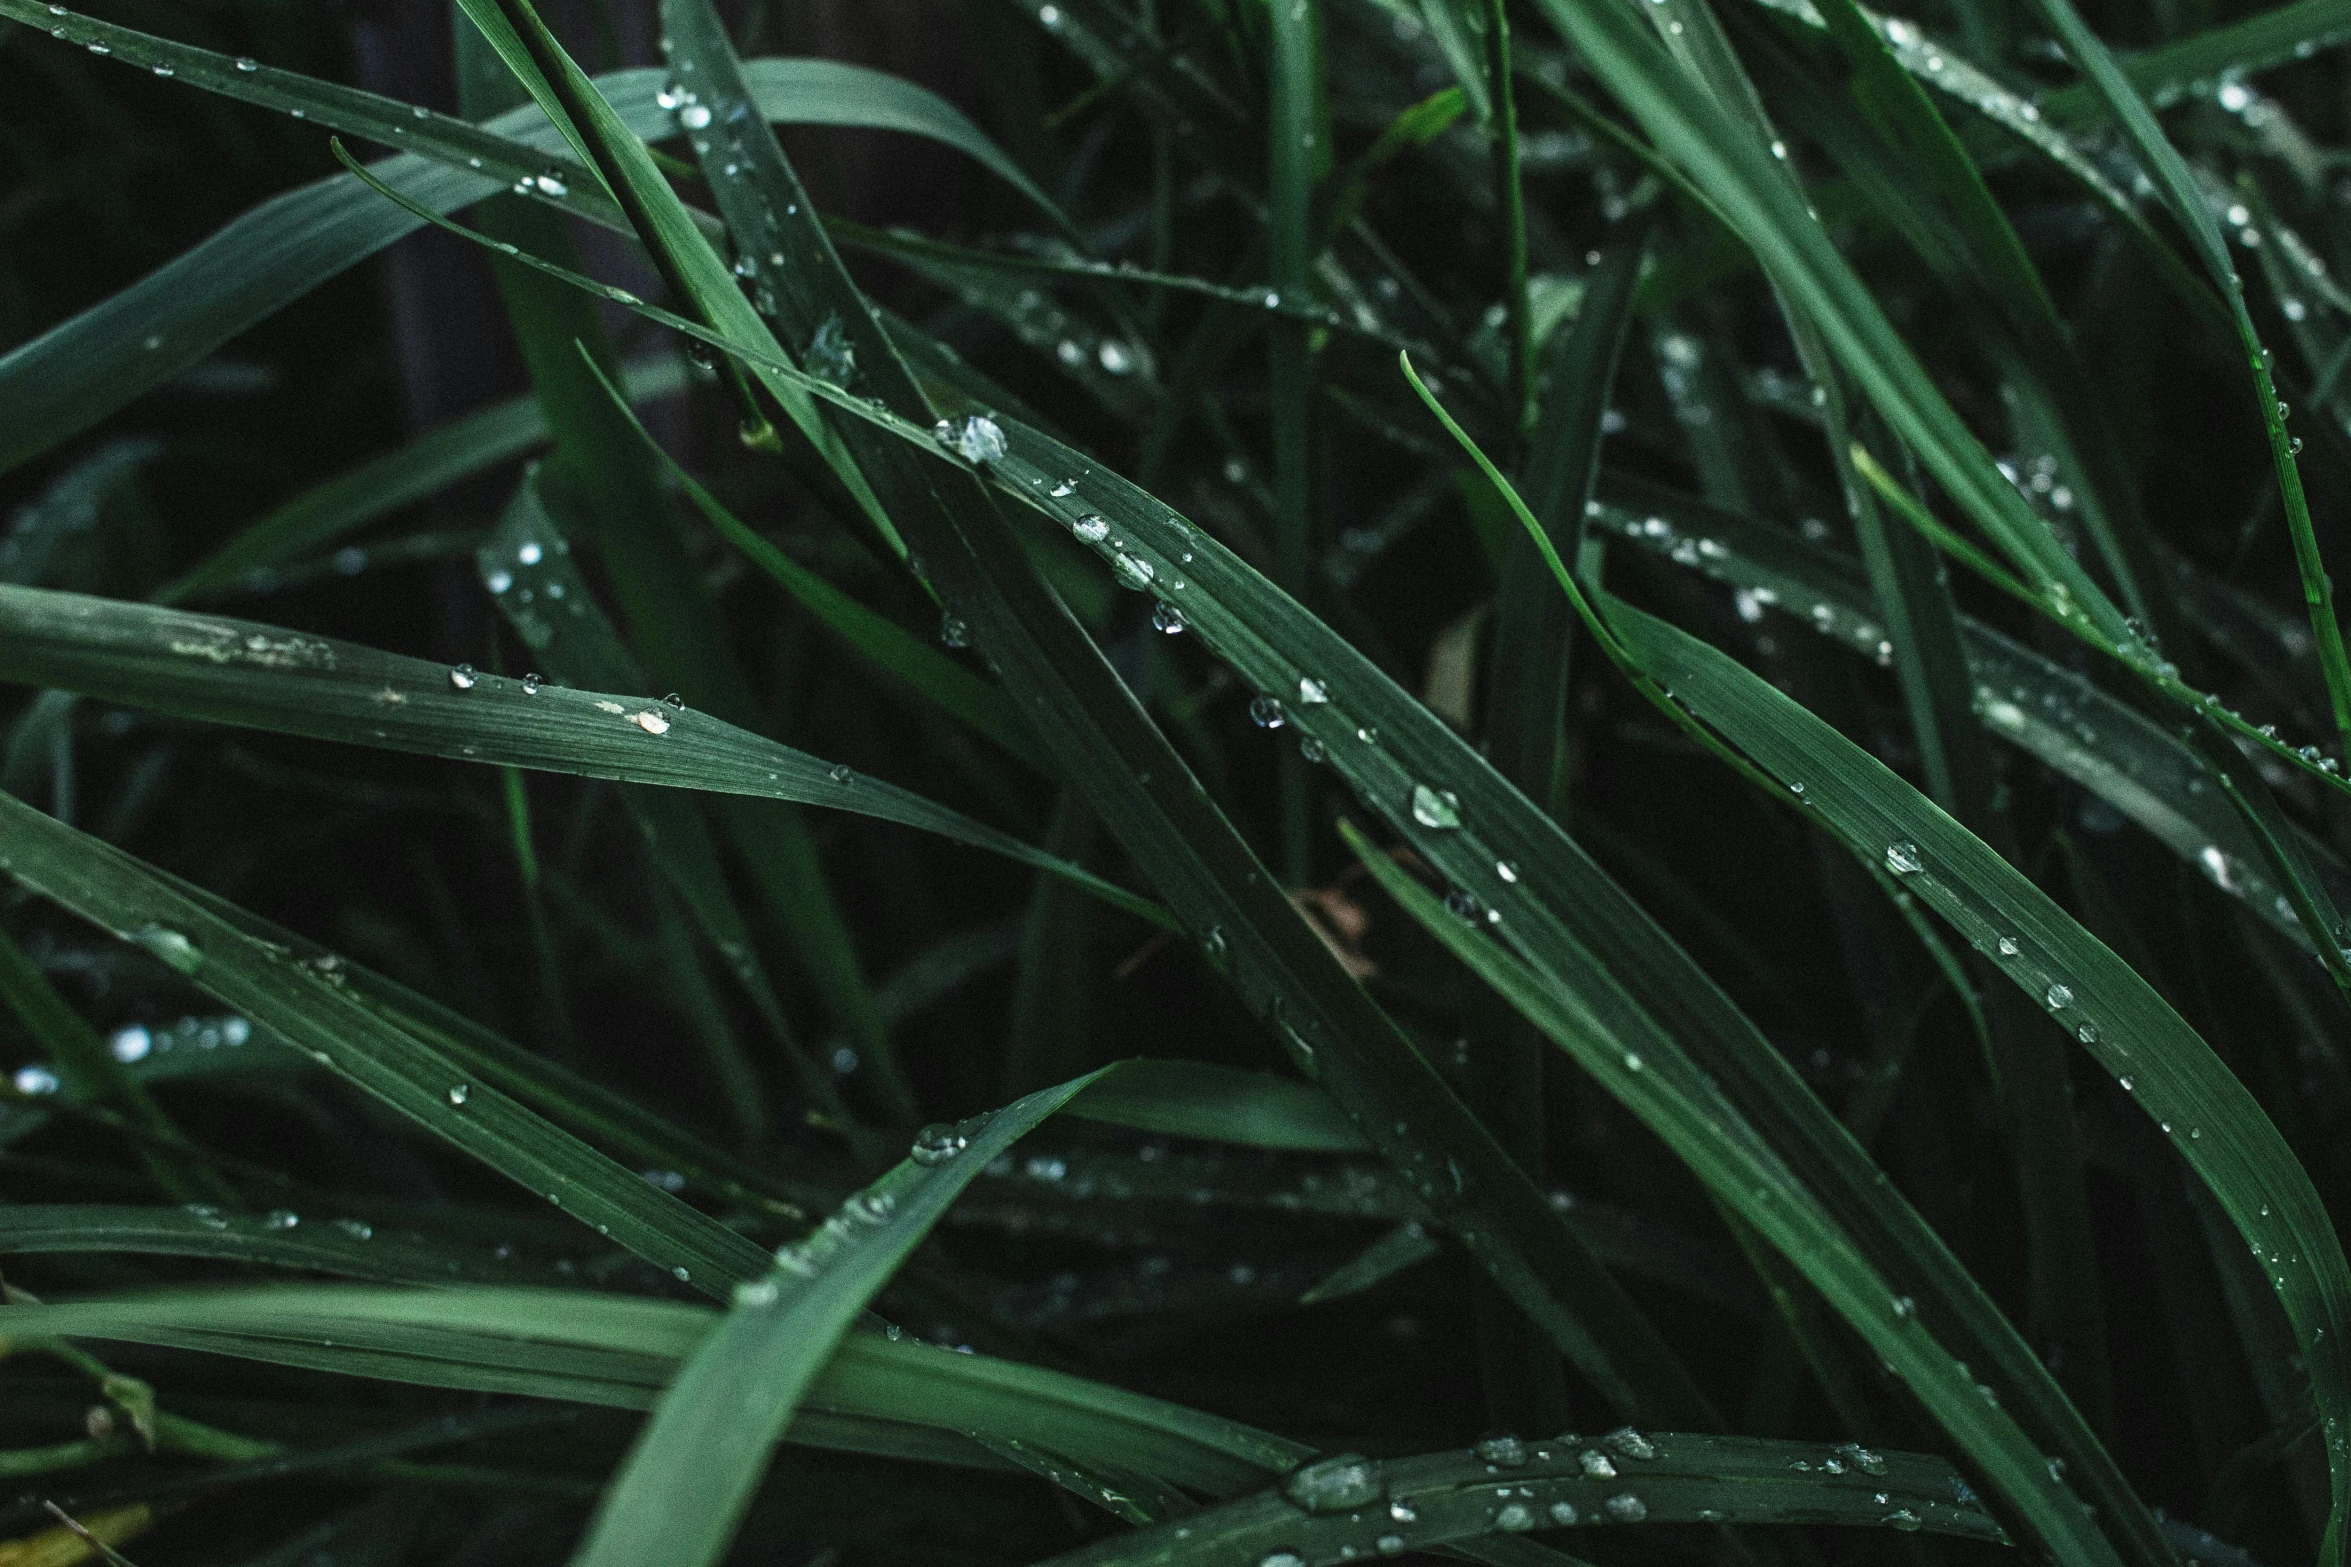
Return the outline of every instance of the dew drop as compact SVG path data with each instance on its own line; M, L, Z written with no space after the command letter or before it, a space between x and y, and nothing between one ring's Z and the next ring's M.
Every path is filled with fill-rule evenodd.
M661 735L666 733L670 727L670 721L658 710L649 708L640 711L630 717L629 721L649 735Z
M1327 703L1329 699L1327 689L1322 681L1309 677L1301 677L1298 687L1298 699L1301 705L1314 705Z
M46 1065L32 1064L19 1068L13 1075L13 1085L19 1094L37 1097L56 1093L61 1085L58 1075Z
M1141 557L1121 551L1115 555L1113 562L1113 576L1121 587L1138 592L1147 590L1155 576L1155 570L1149 561Z
M1436 789L1424 784L1416 784L1410 802L1411 815L1419 825L1434 830L1457 830L1461 825L1458 797L1450 791Z
M937 1166L952 1160L968 1146L967 1140L953 1126L943 1123L933 1123L920 1129L911 1147L910 1155L916 1163L928 1166Z
M543 679L536 671L525 674L521 682L521 689L524 695L536 695L542 687Z
M2065 983L2052 981L2044 992L2044 1001L2053 1010L2061 1010L2074 1000L2073 992Z
M1251 721L1257 727L1270 730L1282 727L1286 722L1286 714L1279 700L1267 695L1260 695L1252 699L1248 710Z
M1907 841L1890 844L1884 855L1885 864L1892 872L1905 875L1919 873L1924 867L1916 845Z
M682 105L678 112L679 123L688 130L697 130L706 129L711 123L712 115L708 106L697 103L689 102Z
M1106 538L1109 532L1109 522L1098 514L1088 513L1079 517L1071 524L1072 530L1078 537L1089 542L1099 542Z
M1154 606L1151 619L1153 626L1164 634L1171 635L1182 634L1187 628L1187 624L1181 612L1171 605L1163 603Z
M461 1107L466 1104L470 1096L470 1086L464 1083L456 1083L448 1088L446 1095L449 1104L455 1107Z
M181 974L193 974L203 967L203 952L184 934L153 921L141 926L131 934L130 940Z
M1524 1466L1529 1459L1525 1442L1514 1434L1506 1432L1493 1432L1482 1437L1473 1445L1473 1452L1482 1461L1499 1467L1512 1468Z
M1604 1504L1605 1509L1611 1518L1621 1523L1636 1523L1645 1520L1648 1515L1648 1506L1636 1495L1627 1491L1607 1498Z
M449 683L455 689L461 691L471 690L476 686L478 678L477 671L470 663L462 663L453 667L449 674Z
M1502 1506L1495 1520L1497 1528L1509 1532L1523 1532L1534 1527L1534 1514L1525 1504L1515 1501Z

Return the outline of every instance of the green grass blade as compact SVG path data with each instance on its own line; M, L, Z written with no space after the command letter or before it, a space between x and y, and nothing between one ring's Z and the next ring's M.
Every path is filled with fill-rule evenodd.
M1795 309L1818 331L1837 361L1888 425L1911 446L1948 494L2044 592L2089 618L2119 646L2136 643L2120 614L2020 498L1927 375L1810 212L1782 166L1713 99L1687 91L1684 73L1627 10L1586 0L1543 0L1542 11L1641 123L1660 152L1701 190L1718 217L1749 246Z
M1542 1199L1309 928L1128 695L1092 644L1042 586L990 500L961 480L942 485L897 435L919 435L922 396L841 269L791 169L762 125L746 124L703 165L724 210L759 252L784 254L777 294L788 337L808 342L827 319L838 319L887 415L844 393L825 398L857 419L841 428L928 563L931 581L1022 702L1035 704L1040 734L1099 815L1289 1050L1335 1096L1370 1139L1440 1206L1442 1220L1615 1399L1654 1400L1699 1411L1686 1377ZM740 99L730 48L706 6L673 2L663 13L681 70L691 61L695 88L723 105ZM1016 490L1041 496L1072 477L1059 499L1072 523L1098 493L1092 464L1061 448L1049 477L1025 466ZM1169 551L1155 563L1159 581L1180 587L1181 565ZM967 424L956 438L987 456L996 441ZM1014 457L985 464L1001 481ZM1147 586L1152 575L1130 566L1127 581ZM925 440L931 458L947 457L940 444ZM1569 1315L1569 1300L1597 1329Z
M1286 1486L1053 1557L1051 1567L1107 1567L1113 1563L1177 1567L1258 1560L1288 1551L1311 1567L1330 1567L1367 1556L1427 1551L1487 1536L1536 1529L1610 1530L1643 1523L1820 1524L1917 1530L1983 1541L2004 1540L1999 1524L1972 1497L1961 1475L1941 1458L1825 1444L1624 1430L1591 1440L1530 1444L1501 1438L1469 1450L1378 1460L1343 1453L1294 1471Z
M172 605L236 590L256 573L266 573L323 550L385 516L543 444L548 438L547 422L536 398L521 398L457 420L288 499L154 594L155 602ZM686 370L677 356L665 354L625 366L620 379L630 401L655 401L675 394L686 386Z
M1383 887L1452 952L1563 1048L1608 1091L1658 1134L1725 1205L1739 1214L1794 1266L1908 1386L2025 1524L2060 1560L2114 1561L2112 1550L2035 1445L1920 1318L1916 1301L1896 1293L1830 1214L1696 1064L1670 1041L1652 1037L1641 1051L1630 1050L1599 1016L1454 914L1360 835L1350 831L1351 842Z
M2190 239L2192 248L2226 303L2253 378L2257 409L2265 427L2291 542L2335 722L2345 745L2351 746L2351 662L2333 606L2332 583L2322 559L2294 456L2301 443L2289 434L2269 362L2244 299L2242 284L2213 213L2189 168L2109 52L2066 0L2033 0L2038 13L2097 92L2142 161L2168 211ZM2351 1503L2351 1459L2338 1467L2338 1515Z
M575 1567L628 1567L655 1560L704 1567L723 1556L777 1441L809 1385L859 1314L981 1169L1092 1081L1079 1079L1028 1095L1011 1106L957 1126L926 1129L909 1158L848 1202L811 1237L778 1254L776 1269L736 1290L733 1309L693 1353L663 1396L604 1498L574 1558Z
M469 671L243 621L37 590L0 587L0 679L85 692L194 718L483 763L502 763L630 782L834 807L931 831L1067 875L1123 908L1154 918L1155 905L920 797L699 714L641 696L621 698L555 687L526 691L524 680Z
M488 1247L475 1248L399 1234L353 1220L338 1222L285 1209L259 1214L225 1212L210 1206L171 1208L13 1204L0 1209L0 1254L126 1254L188 1257L316 1272L372 1282L428 1286L526 1282L535 1269L496 1258Z
M1731 659L1666 624L1619 604L1609 611L1633 648L1696 711L1784 784L1801 781L1814 816L1852 845L1879 849L1905 886L1985 952L2008 979L2050 1012L2139 1103L2208 1186L2246 1242L2258 1250L2308 1363L2312 1389L2328 1428L2341 1424L2351 1394L2340 1347L2351 1310L2351 1268L2310 1180L2260 1106L2187 1024L2147 983L2018 872L1890 771Z
M95 925L152 953L216 999L282 1035L353 1085L655 1264L714 1292L762 1270L763 1251L558 1129L489 1085L472 1083L459 1067L344 990L335 967L306 963L252 939L134 859L0 795L0 870Z
M462 1286L430 1291L281 1286L154 1293L126 1299L27 1307L11 1322L25 1335L156 1343L428 1385L566 1398L626 1408L645 1408L720 1320L708 1307L580 1291ZM1013 1439L1075 1446L1092 1458L1216 1496L1251 1490L1305 1458L1309 1448L1236 1422L1063 1373L864 1331L846 1336L807 1392L799 1424L830 1416L956 1433L978 1430ZM797 1424L784 1439L806 1439Z
M1122 1062L1113 1073L1095 1079L1066 1106L1064 1114L1161 1134L1301 1153L1363 1153L1368 1147L1361 1133L1321 1090L1295 1080L1192 1061L1136 1059Z
M665 463L674 482L722 536L880 673L960 720L1038 772L1049 770L1031 730L1004 693L885 617L862 604L798 562L740 520L659 446L631 413L633 431ZM625 409L625 389L606 383L613 399Z

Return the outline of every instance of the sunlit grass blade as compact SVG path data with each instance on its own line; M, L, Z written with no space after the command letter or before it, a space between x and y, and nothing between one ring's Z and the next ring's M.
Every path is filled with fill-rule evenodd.
M780 1253L772 1272L737 1289L732 1310L690 1356L653 1411L572 1560L580 1567L625 1567L655 1559L702 1567L723 1555L766 1465L768 1452L843 1334L975 1174L1092 1081L1078 1078L956 1126L925 1129L908 1158L848 1202L809 1238Z

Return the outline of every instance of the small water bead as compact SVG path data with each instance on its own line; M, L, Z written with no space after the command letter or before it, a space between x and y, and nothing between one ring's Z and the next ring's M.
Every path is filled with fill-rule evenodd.
M1153 565L1144 558L1121 551L1113 557L1113 577L1121 587L1138 592L1147 591L1156 574Z
M2074 998L2071 988L2061 982L2051 982L2044 993L2044 1001L2053 1010L2061 1010L2072 1002Z
M1115 339L1106 339L1100 344L1097 354L1098 362L1105 373L1115 376L1124 376L1131 373L1136 365L1136 357L1132 349L1125 343Z
M1074 478L1064 478L1051 487L1048 493L1053 498L1059 499L1068 497L1076 492L1078 481Z
M2076 1027L2075 1033L2078 1041L2086 1045L2093 1045L2099 1042L2102 1034L2097 1024L2086 1019Z
M910 1155L916 1163L928 1166L937 1166L952 1160L968 1146L968 1140L954 1127L944 1123L933 1123L921 1129L911 1146Z
M657 91L655 99L656 106L665 111L674 111L689 99L690 95L675 82L669 82Z
M1260 728L1269 730L1282 727L1286 722L1286 713L1279 699L1265 695L1259 695L1252 700L1249 706L1249 715L1253 724Z
M453 667L449 674L449 683L455 690L464 691L474 689L478 681L477 670L469 663L462 663Z
M1516 884L1519 880L1519 871L1514 863L1507 861L1499 861L1494 865L1495 873L1499 879L1508 884Z
M238 57L234 63L237 70L244 73L254 73L260 70L260 63L252 57Z
M1311 677L1301 677L1298 684L1298 700L1301 705L1316 705L1328 703L1329 699L1327 689L1323 682Z
M774 1305L780 1297L781 1292L779 1283L770 1276L739 1283L733 1291L733 1302L739 1306L757 1308Z
M362 1241L372 1240L374 1233L372 1225L362 1220L347 1217L334 1220L334 1227L355 1240Z
M1302 735L1299 744L1300 753L1303 759L1312 764L1319 764L1324 761L1327 753L1322 741L1311 735Z
M301 1221L299 1216L295 1211L284 1209L276 1209L267 1214L263 1221L264 1228L273 1231L283 1231L297 1228Z
M1882 1520L1885 1525L1899 1531L1908 1532L1920 1529L1921 1521L1918 1515L1908 1508L1894 1510Z
M835 764L826 774L830 781L838 785L848 785L854 779L854 771L846 764Z
M1405 1499L1391 1499L1387 1512L1393 1521L1404 1524L1410 1524L1418 1521L1419 1516L1416 1508Z
M543 678L536 671L527 673L521 680L521 689L524 695L536 695L543 686Z
M971 415L951 427L949 445L968 462L985 466L1001 460L1007 453L1007 444L1003 429L986 415Z
M1998 954L2003 957L2012 958L2019 956L2022 950L2018 941L2013 936L2001 936L1996 943Z
M1887 1473L1887 1464L1883 1457L1856 1443L1844 1443L1833 1449L1855 1468L1866 1474L1877 1476Z
M464 1083L458 1083L450 1086L447 1091L446 1096L449 1104L454 1107L463 1107L470 1097L470 1086Z
M664 704L674 710L681 711L685 710L686 704L681 694L673 691L665 695L663 699Z
M1227 940L1221 927L1212 926L1201 938L1201 944L1204 954L1212 959L1222 958L1227 949Z
M1473 1446L1473 1452L1481 1460L1496 1467L1513 1468L1524 1466L1528 1460L1528 1450L1523 1440L1514 1434L1506 1432L1493 1432L1481 1437Z
M671 1270L672 1276L680 1282L690 1282L691 1278L690 1270L685 1265L676 1265Z
M940 640L946 647L958 649L968 647L971 641L967 623L950 612L942 616L939 633Z
M1648 1517L1648 1507L1636 1494L1625 1492L1608 1497L1603 1506L1611 1518L1622 1523L1639 1523Z
M193 974L203 966L204 959L201 951L185 934L150 921L131 933L130 940L181 974Z
M153 1049L153 1037L148 1029L141 1025L131 1024L115 1031L109 1039L109 1051L117 1061L127 1064L145 1059Z
M1455 888L1447 893L1444 900L1445 907L1457 917L1474 922L1480 914L1480 905L1476 896L1465 889Z
M1629 1425L1607 1433L1601 1440L1618 1455L1631 1459L1647 1461L1658 1457L1658 1448L1642 1433Z
M659 711L649 708L632 715L629 721L649 735L659 736L666 733L670 727L670 721Z
M1106 539L1110 530L1107 520L1097 514L1089 513L1079 517L1071 524L1072 530L1079 538L1091 542L1099 542Z
M58 1075L46 1065L32 1064L18 1069L13 1076L13 1085L18 1093L28 1096L43 1096L56 1093L61 1085Z
M708 106L689 101L680 107L678 114L680 124L688 130L697 130L706 129L711 123L712 115Z
M1580 1453L1578 1460L1582 1472L1587 1478L1600 1479L1616 1478L1618 1472L1610 1456L1596 1448L1587 1448Z
M1167 635L1182 634L1187 628L1187 624L1181 612L1171 605L1162 602L1154 606L1151 618L1154 628Z
M1884 860L1888 869L1898 874L1914 874L1923 870L1923 861L1915 844L1905 841L1892 844L1885 852Z
M1389 1533L1379 1536L1375 1543L1375 1547L1381 1555L1391 1557L1402 1555L1407 1547L1407 1541L1401 1534Z
M1522 1532L1533 1528L1535 1520L1532 1511L1522 1503L1514 1501L1502 1507L1497 1514L1495 1520L1497 1528L1509 1532Z
M1283 1494L1292 1504L1311 1514L1344 1513L1376 1501L1385 1489L1380 1464L1359 1454L1345 1453L1311 1462L1292 1472L1283 1483Z
M1560 1500L1552 1503L1549 1508L1549 1516L1554 1526L1567 1527L1575 1525L1579 1520L1579 1512L1572 1502Z
M1425 784L1417 784L1414 788L1410 801L1410 813L1419 825L1432 830L1458 830L1461 825L1459 798L1451 791L1435 789Z

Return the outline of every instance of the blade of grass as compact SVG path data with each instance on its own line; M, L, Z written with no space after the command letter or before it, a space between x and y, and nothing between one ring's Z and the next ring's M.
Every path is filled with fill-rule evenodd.
M630 1567L656 1559L686 1567L704 1567L724 1555L776 1442L808 1387L861 1312L983 1166L1094 1081L1090 1076L1058 1085L953 1128L927 1128L910 1157L848 1202L807 1240L779 1253L773 1271L737 1289L732 1310L696 1348L661 1398L607 1491L573 1560L575 1567Z
M1149 919L1157 906L922 798L699 714L653 701L551 687L528 691L521 680L437 664L243 621L30 589L0 587L0 679L88 693L194 718L484 763L502 763L633 782L835 807L931 831L1076 878L1096 894Z
M475 1084L453 1063L344 990L336 967L303 963L246 935L130 857L0 794L0 870L84 919L156 956L216 999L287 1038L337 1074L430 1132L488 1164L649 1261L713 1293L762 1271L765 1256L759 1248L571 1137L487 1084Z

